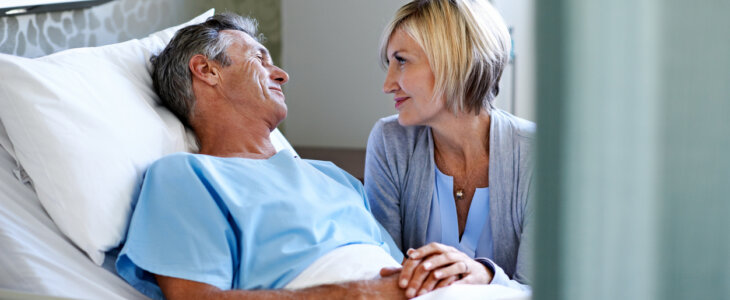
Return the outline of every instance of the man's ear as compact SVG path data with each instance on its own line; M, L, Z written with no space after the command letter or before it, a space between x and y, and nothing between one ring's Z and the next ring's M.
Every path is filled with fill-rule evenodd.
M219 65L214 62L207 59L207 57L201 54L196 54L190 59L189 64L189 68L191 71L193 77L198 79L212 86L217 85L219 78Z

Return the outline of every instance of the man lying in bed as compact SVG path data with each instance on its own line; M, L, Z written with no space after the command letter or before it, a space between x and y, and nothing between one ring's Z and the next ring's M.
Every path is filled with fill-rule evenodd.
M383 267L399 265L388 251L398 251L371 215L360 182L331 163L301 160L286 149L276 153L269 138L271 131L286 117L287 109L281 87L288 79L288 74L273 64L267 51L256 39L254 21L234 15L217 15L204 23L187 27L179 31L160 55L153 59L155 87L165 105L196 133L200 143L200 154L177 153L167 156L154 163L147 171L131 222L125 244L116 263L119 274L140 291L153 298L227 299L232 298L349 298L353 296L379 298L402 298L405 294L397 285L395 275L379 279L378 272Z

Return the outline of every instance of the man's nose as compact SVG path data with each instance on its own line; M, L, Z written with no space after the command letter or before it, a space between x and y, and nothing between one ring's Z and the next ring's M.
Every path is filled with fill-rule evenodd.
M278 67L274 66L272 71L271 74L271 78L276 81L281 85L285 84L289 80L289 76L287 72L286 72L282 69Z

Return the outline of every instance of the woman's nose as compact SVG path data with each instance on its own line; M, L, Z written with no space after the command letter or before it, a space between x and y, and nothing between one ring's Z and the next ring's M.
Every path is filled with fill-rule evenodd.
M387 94L396 92L399 88L398 83L396 79L395 73L391 67L388 67L388 71L383 85L383 92Z

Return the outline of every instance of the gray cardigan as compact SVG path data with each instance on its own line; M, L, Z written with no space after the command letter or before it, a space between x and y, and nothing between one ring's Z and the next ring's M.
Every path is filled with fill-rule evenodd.
M368 140L365 171L365 191L374 215L392 236L401 251L425 245L426 234L435 182L434 176L433 142L430 126L400 126L395 115L379 120L372 129ZM528 222L532 217L532 210L528 208L528 197L531 193L533 178L532 146L535 129L535 124L494 108L491 112L489 175L490 220L492 229L494 261L509 277L523 284L529 284L528 278L531 266L531 244L526 237L528 232Z

